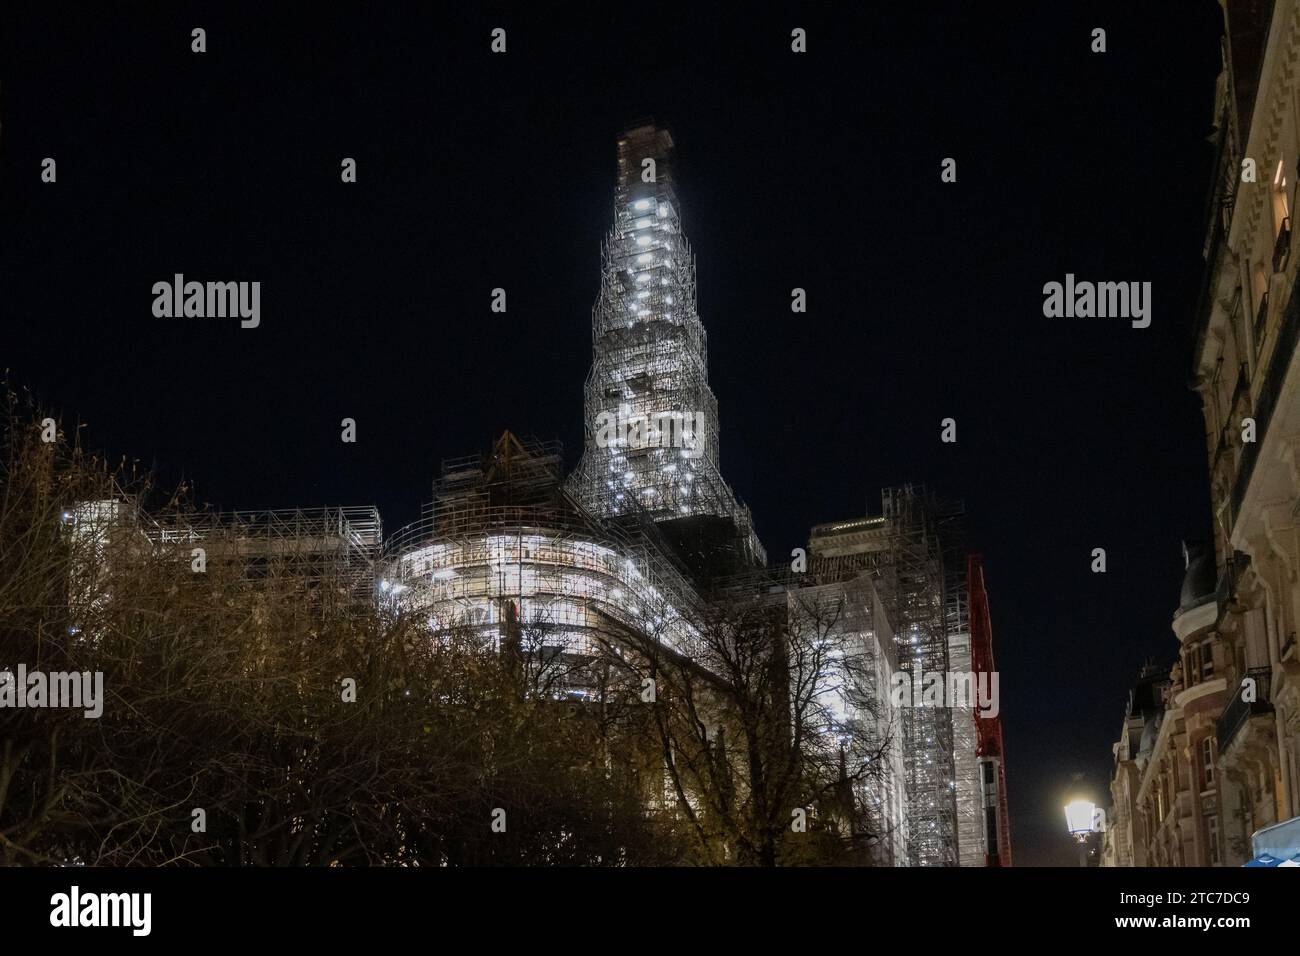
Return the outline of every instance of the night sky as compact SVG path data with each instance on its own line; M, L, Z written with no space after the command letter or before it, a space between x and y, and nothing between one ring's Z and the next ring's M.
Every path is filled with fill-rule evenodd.
M522 13L496 3L465 14L427 3L408 13L319 3L302 12L135 4L10 14L0 44L0 369L85 428L88 444L156 466L164 486L192 480L201 499L230 509L376 503L390 531L417 517L441 459L483 451L502 430L563 440L571 467L578 458L601 242L612 221L616 134L648 115L674 129L684 227L698 257L699 312L709 333L710 381L720 403L723 474L749 506L771 556L786 557L816 523L879 511L879 487L918 480L967 503L970 538L985 558L1001 687L1016 864L1073 863L1060 806L1074 790L1103 801L1128 689L1145 657L1172 660L1184 538L1210 534L1208 481L1198 400L1190 390L1193 310L1198 292L1221 15L1215 0L1172 3L923 4L915 14L887 5L634 6ZM236 319L155 319L151 286L179 271L189 279L261 281L262 326L245 331ZM1140 331L1123 319L1045 319L1042 286L1069 273L1094 281L1151 281L1154 322ZM957 418L958 444L940 443L940 419ZM1107 548L1109 573L1090 573L1092 548ZM489 31L506 28L508 53L489 53ZM807 29L809 53L790 53L790 30ZM341 158L357 159L358 183L340 183ZM808 313L790 313L791 288L807 289ZM958 160L958 183L940 183L942 158ZM207 53L190 53L192 27L207 29ZM489 311L492 288L507 289L508 313ZM1108 53L1090 53L1092 28L1106 28ZM357 420L358 443L340 442L341 418ZM45 156L57 159L57 184L39 182Z

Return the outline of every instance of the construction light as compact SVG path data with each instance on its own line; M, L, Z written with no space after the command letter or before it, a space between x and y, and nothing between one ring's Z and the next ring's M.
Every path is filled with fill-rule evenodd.
M637 200L633 207L638 210L643 210L648 209L651 203L648 199Z

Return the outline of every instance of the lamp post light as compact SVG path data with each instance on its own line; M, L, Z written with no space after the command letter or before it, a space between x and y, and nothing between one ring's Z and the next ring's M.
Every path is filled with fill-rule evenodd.
M1080 866L1087 867L1088 843L1090 834L1094 832L1096 808L1094 802L1083 799L1077 799L1067 804L1064 808L1069 832L1074 838L1078 847Z

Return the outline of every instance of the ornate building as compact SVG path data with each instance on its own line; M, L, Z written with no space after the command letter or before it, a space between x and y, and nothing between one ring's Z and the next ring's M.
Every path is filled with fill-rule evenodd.
M1187 581L1173 627L1181 649L1152 749L1132 755L1130 723L1117 747L1114 817L1124 823L1112 857L1120 865L1239 865L1251 857L1251 835L1263 827L1300 815L1300 653L1296 638L1300 605L1300 300L1293 293L1298 263L1292 253L1293 215L1300 170L1300 2L1293 0L1223 0L1225 31L1214 115L1215 162L1204 248L1206 271L1195 317L1194 386L1203 402L1215 538L1211 549L1189 553ZM1131 838L1132 853L1117 846Z
M1300 48L1300 3L1290 0L1272 3L1229 0L1224 4L1226 33L1216 107L1217 164L1206 245L1207 274L1196 320L1195 385L1202 398L1210 466L1217 578L1211 628L1216 636L1199 658L1184 657L1189 676L1224 681L1230 698L1214 729L1214 746L1223 779L1225 822L1237 843L1246 833L1300 814L1300 654L1295 643L1300 610L1300 545L1297 528L1300 506L1300 300L1292 295L1298 261L1292 256L1292 220L1300 153L1300 82L1295 71ZM1210 651L1217 670L1205 673Z

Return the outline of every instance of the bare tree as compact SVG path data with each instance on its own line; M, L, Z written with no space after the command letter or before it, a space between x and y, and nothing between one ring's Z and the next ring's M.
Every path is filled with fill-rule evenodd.
M689 654L671 649L663 631L623 628L622 640L607 646L608 659L623 673L629 695L652 680L656 699L651 713L673 808L690 836L695 861L711 865L865 864L888 824L875 811L872 790L882 784L893 731L881 722L878 678L865 636L847 622L844 592L832 588L758 596L741 596L714 602L691 616L697 636Z
M102 673L106 701L100 718L52 708L6 710L0 723L0 863L51 865L321 865L623 864L671 862L677 854L640 802L640 782L625 769L614 710L553 691L577 678L555 676L559 661L534 658L526 675L470 630L431 635L424 620L357 600L347 580L326 568L302 573L312 555L288 550L257 566L240 558L242 542L216 528L201 541L212 559L200 574L191 563L192 539L153 535L135 506L153 493L146 483L81 452L74 442L48 440L37 410L11 394L7 407L0 492L0 668ZM189 512L182 495L163 505L181 519Z

